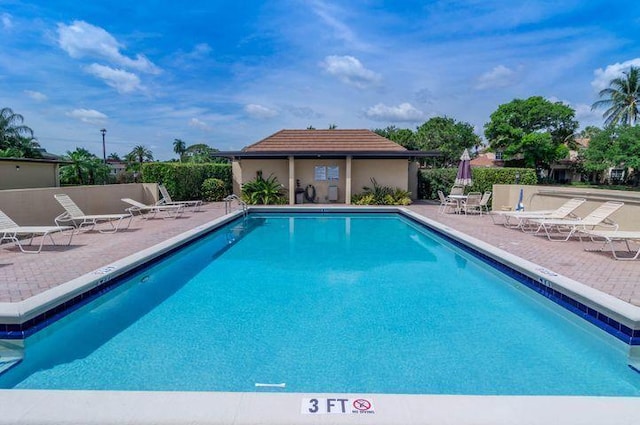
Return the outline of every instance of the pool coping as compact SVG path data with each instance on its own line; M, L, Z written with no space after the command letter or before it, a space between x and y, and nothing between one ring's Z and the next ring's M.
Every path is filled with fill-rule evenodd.
M388 424L476 424L481 423L504 424L522 423L533 424L631 424L640 407L640 397L510 396L420 395L369 394L249 393L201 392L154 392L39 390L0 390L0 424L71 423L119 423L144 424L173 423L296 424L301 423L346 424L355 423ZM472 243L474 250L490 257L499 258L501 262L526 275L542 278L552 286L570 293L582 301L596 305L618 320L636 329L640 327L640 308L544 268L402 207L287 207L250 207L249 212L353 212L362 213L397 212L462 244ZM108 282L149 261L156 258L233 220L243 213L238 211L214 220L40 294L18 303L0 303L0 322L24 323L56 306ZM305 398L357 397L374 400L375 413L364 418L360 415L339 414L315 415L301 413L301 404Z

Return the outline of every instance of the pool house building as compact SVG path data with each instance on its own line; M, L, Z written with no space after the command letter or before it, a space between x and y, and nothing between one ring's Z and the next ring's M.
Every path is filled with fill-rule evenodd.
M416 158L438 156L438 151L411 151L396 143L369 130L358 129L309 130L281 130L272 135L237 152L223 152L232 159L234 193L240 193L243 184L260 176L264 178L275 177L287 191L290 205L304 203L328 203L351 204L351 195L363 192L363 187L372 185L372 177L379 185L411 191L414 200L417 193L417 172L419 165Z

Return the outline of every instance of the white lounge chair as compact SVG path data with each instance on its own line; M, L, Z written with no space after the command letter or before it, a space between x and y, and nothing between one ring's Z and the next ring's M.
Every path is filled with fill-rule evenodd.
M144 219L148 219L150 217L155 217L157 213L162 212L166 213L164 218L176 218L184 212L184 205L147 205L129 198L122 198L121 200L131 206L125 209L133 215L137 214Z
M555 240L566 241L578 232L589 230L593 230L597 227L608 227L617 230L618 226L613 220L609 219L609 216L622 207L625 203L609 201L603 204L581 219L557 219L543 218L529 220L533 223L537 224L538 228L537 232L544 230L549 240Z
M555 210L520 211L492 211L490 214L495 225L496 224L495 217L498 216L505 218L503 223L505 227L519 228L527 232L527 221L535 219L556 219L577 218L573 212L587 200L583 198L572 198Z
M47 236L55 246L56 244L51 233L61 232L66 230L70 230L70 236L67 245L70 245L74 232L74 227L70 226L20 226L2 211L0 211L0 244L4 241L10 241L15 243L23 253L40 253L44 242ZM32 245L34 239L37 235L41 236L40 244L37 249L25 249L19 236L25 236L30 239L28 245Z
M192 207L194 212L198 211L202 204L202 200L177 201L173 201L165 186L162 184L158 184L158 188L161 195L161 199L157 203L157 205L183 205L185 208Z
M99 230L100 233L116 233L124 219L129 219L125 228L129 228L133 216L130 212L126 214L106 214L88 215L83 212L67 194L55 194L55 198L66 211L55 218L55 222L58 226L61 223L70 223L79 231L86 227L93 228L101 222L107 222L111 226L109 230Z
M603 242L602 247L597 251L604 251L607 246L616 260L634 260L640 258L640 231L621 231L617 230L613 231L605 230L581 230L580 232L589 238L593 242ZM616 242L625 244L627 252L630 253L626 256L619 256L615 248L615 244ZM631 247L630 242L635 242L638 246L635 252ZM587 249L585 250L592 251L591 249Z

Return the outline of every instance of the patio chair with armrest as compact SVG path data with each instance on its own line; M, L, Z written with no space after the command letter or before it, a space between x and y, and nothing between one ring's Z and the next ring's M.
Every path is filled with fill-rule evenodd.
M175 201L173 201L166 187L162 184L158 184L158 188L161 195L161 199L155 205L181 205L185 207L185 208L192 207L194 212L198 212L202 204L202 200Z
M612 214L623 206L623 202L608 201L598 207L582 219L558 219L542 218L529 220L538 226L536 233L544 230L548 239L554 241L566 241L577 233L582 241L581 232L589 230L594 230L598 227L607 227L617 231L618 224L609 218Z
M56 245L55 241L52 236L53 233L62 232L66 230L70 230L70 236L67 245L70 245L74 232L74 227L70 226L20 226L2 211L0 209L0 244L4 241L10 241L15 243L23 253L40 253L47 235L52 243ZM35 236L41 236L40 244L37 249L32 249L28 250L24 248L23 241L19 236L24 236L29 239L28 245L32 245Z
M463 186L455 185L451 188L450 193L450 195L463 195L464 193L464 188Z
M65 212L56 217L54 221L58 226L61 223L69 223L75 227L77 232L85 228L94 229L99 223L106 222L112 227L108 230L99 229L99 233L116 233L124 219L129 219L125 229L130 226L133 216L130 212L123 214L102 214L88 215L83 212L67 194L55 194L55 198L65 210Z
M446 198L444 194L440 189L437 191L440 202L440 205L438 211L440 214L444 214L448 210L452 210L457 213L459 205L458 202L447 197Z
M184 205L147 205L138 201L128 198L121 198L122 201L130 205L130 206L124 210L129 212L133 215L137 214L144 219L148 219L151 217L155 217L160 212L164 212L165 214L164 218L176 218L184 212Z
M471 192L467 194L466 199L461 200L461 209L466 215L470 212L477 211L481 216L482 212L482 208L481 206L482 194L479 192Z

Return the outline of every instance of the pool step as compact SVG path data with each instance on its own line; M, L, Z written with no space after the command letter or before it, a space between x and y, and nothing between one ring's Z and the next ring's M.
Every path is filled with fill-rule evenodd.
M24 347L22 341L6 340L0 340L0 374L17 364L23 359L24 355Z

